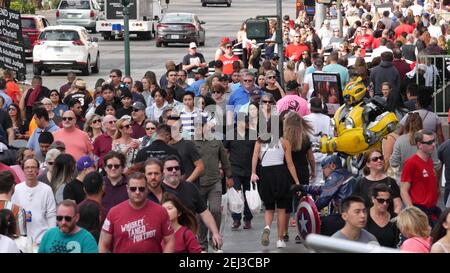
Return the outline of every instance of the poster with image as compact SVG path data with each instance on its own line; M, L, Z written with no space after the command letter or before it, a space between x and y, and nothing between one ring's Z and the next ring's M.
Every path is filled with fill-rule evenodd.
M336 111L343 103L342 91L340 79L340 75L337 73L316 73L316 72L312 74L313 79L314 93L321 98L326 105L328 109L328 115L333 116Z

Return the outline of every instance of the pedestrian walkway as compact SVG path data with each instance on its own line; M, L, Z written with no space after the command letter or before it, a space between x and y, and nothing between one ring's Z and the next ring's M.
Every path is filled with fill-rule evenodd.
M272 222L270 237L270 244L266 247L261 245L261 237L264 226L264 213L262 212L255 216L252 221L252 229L243 229L243 225L237 230L232 230L231 227L233 221L230 214L222 223L223 227L221 229L224 242L222 249L225 253L304 253L308 252L304 245L295 243L295 238L297 234L297 227L289 227L289 242L286 243L286 248L280 249L276 248L277 234L277 226L276 219L277 215L275 214L273 224Z

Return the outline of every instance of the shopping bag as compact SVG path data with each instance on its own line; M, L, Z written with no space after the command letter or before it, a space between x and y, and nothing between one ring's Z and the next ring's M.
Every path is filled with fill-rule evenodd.
M233 187L229 189L227 193L228 197L228 202L229 208L232 213L242 213L244 209L244 201L241 193L237 191L233 188Z
M248 206L253 215L260 213L262 202L258 192L257 183L254 183L250 181L250 190L245 191L245 194Z

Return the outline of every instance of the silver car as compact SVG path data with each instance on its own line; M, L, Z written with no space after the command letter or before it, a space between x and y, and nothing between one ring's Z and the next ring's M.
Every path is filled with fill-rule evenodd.
M56 23L59 25L73 25L82 26L86 28L95 32L96 26L96 21L100 19L103 13L99 5L96 0L61 0L56 13Z

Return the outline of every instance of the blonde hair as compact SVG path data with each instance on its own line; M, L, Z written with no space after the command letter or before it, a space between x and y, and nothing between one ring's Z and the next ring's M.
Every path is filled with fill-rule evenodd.
M403 235L409 238L414 237L426 237L430 236L431 229L428 223L428 218L426 214L417 207L407 207L400 212L397 218L397 226Z
M308 137L307 132L311 133L313 131L311 126L296 112L292 111L286 114L284 121L283 135L286 140L290 143L293 151L297 151L301 150L304 143Z
M118 139L122 137L122 132L121 134L120 129L123 129L123 126L122 126L125 121L131 122L131 118L127 118L130 116L123 116L123 117L118 120L117 119L116 126L117 129L114 136L114 139Z

